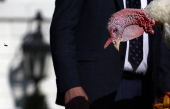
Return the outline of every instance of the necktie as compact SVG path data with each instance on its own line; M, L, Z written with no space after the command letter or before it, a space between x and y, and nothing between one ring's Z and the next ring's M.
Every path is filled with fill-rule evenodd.
M143 35L139 37L129 41L129 56L128 60L131 64L134 70L136 70L140 64L143 59ZM129 8L134 8L141 9L141 4L140 0L126 0L127 4L126 2L126 7Z

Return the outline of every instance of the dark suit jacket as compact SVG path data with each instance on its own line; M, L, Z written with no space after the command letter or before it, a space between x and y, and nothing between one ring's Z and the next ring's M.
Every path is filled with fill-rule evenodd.
M99 100L104 97L106 98L116 92L118 88L121 78L123 72L124 62L126 50L126 42L120 44L120 52L117 51L112 44L106 49L104 49L104 45L109 37L106 30L107 23L110 16L121 9L123 9L123 0L56 0L56 5L51 26L50 33L50 39L51 49L55 71L57 79L56 78L57 86L57 98L56 103L64 106L64 93L71 88L78 86L82 86L89 98L89 104L95 103L95 101ZM147 80L150 80L146 82L148 88L151 86L151 73L159 67L155 64L159 62L154 62L155 59L159 58L160 41L160 34L156 32L155 36L149 36L149 46L148 67L148 71L146 75ZM142 91L150 96L150 91ZM112 100L114 100L114 96L112 96Z

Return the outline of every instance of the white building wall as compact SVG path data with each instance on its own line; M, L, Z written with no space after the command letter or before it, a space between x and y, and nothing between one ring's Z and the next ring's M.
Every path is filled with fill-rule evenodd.
M15 18L15 19L19 18L23 18L25 19L29 18L33 18L38 10L41 10L44 18L49 19L49 22L47 22L43 23L43 26L42 31L46 42L49 43L49 31L50 23L52 16L54 8L54 4L55 0L5 0L5 2L0 2L0 105L0 109L16 109L12 96L11 89L9 83L9 69L12 65L13 67L17 66L22 55L20 51L20 48L22 40L25 34L29 31L33 31L35 28L35 22L30 23L27 21L22 21L22 22L14 20L12 21L2 21L1 19L4 18L11 19ZM55 104L56 94L56 90L55 75L52 63L51 57L49 54L48 59L47 78L43 81L41 82L40 87L42 93L46 94L48 104L50 109L64 109L64 107L59 106ZM19 88L17 92L18 96L22 94ZM4 43L8 45L8 47L4 46ZM30 25L31 25L31 29L28 29ZM13 60L17 60L19 61L15 61L15 65Z

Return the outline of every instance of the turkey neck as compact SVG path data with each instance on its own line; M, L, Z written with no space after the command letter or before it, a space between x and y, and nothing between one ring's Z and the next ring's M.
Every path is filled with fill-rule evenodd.
M138 25L144 28L144 31L147 32L148 30L148 28L152 22L150 21L152 20L145 12L145 10L141 9L125 9L120 13L124 14L125 18L124 16L125 23L125 27L132 25Z
M134 25L138 25L141 23L139 23L141 18L142 18L143 15L140 14L140 12L145 12L143 10L139 9L127 9L126 12L127 10L125 17L125 19L126 23L125 21L126 26Z
M122 11L124 12L122 13L125 13L125 18L124 18L126 22L125 21L126 26L135 25L140 25L141 27L141 22L144 21L144 17L146 17L147 16L144 11L143 9L126 9Z

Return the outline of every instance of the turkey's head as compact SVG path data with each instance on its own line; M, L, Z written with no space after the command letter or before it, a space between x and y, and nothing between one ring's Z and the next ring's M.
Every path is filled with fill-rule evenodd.
M145 13L144 10L140 9L123 9L123 10L116 12L118 13L113 14L109 20L107 27L107 31L108 31L110 37L107 41L104 46L104 48L107 48L110 43L114 43L113 44L118 51L119 51L119 46L121 41L122 42L127 41L138 37L142 35L144 31L147 33L154 34L153 27L155 25L155 21L154 20L149 18Z

